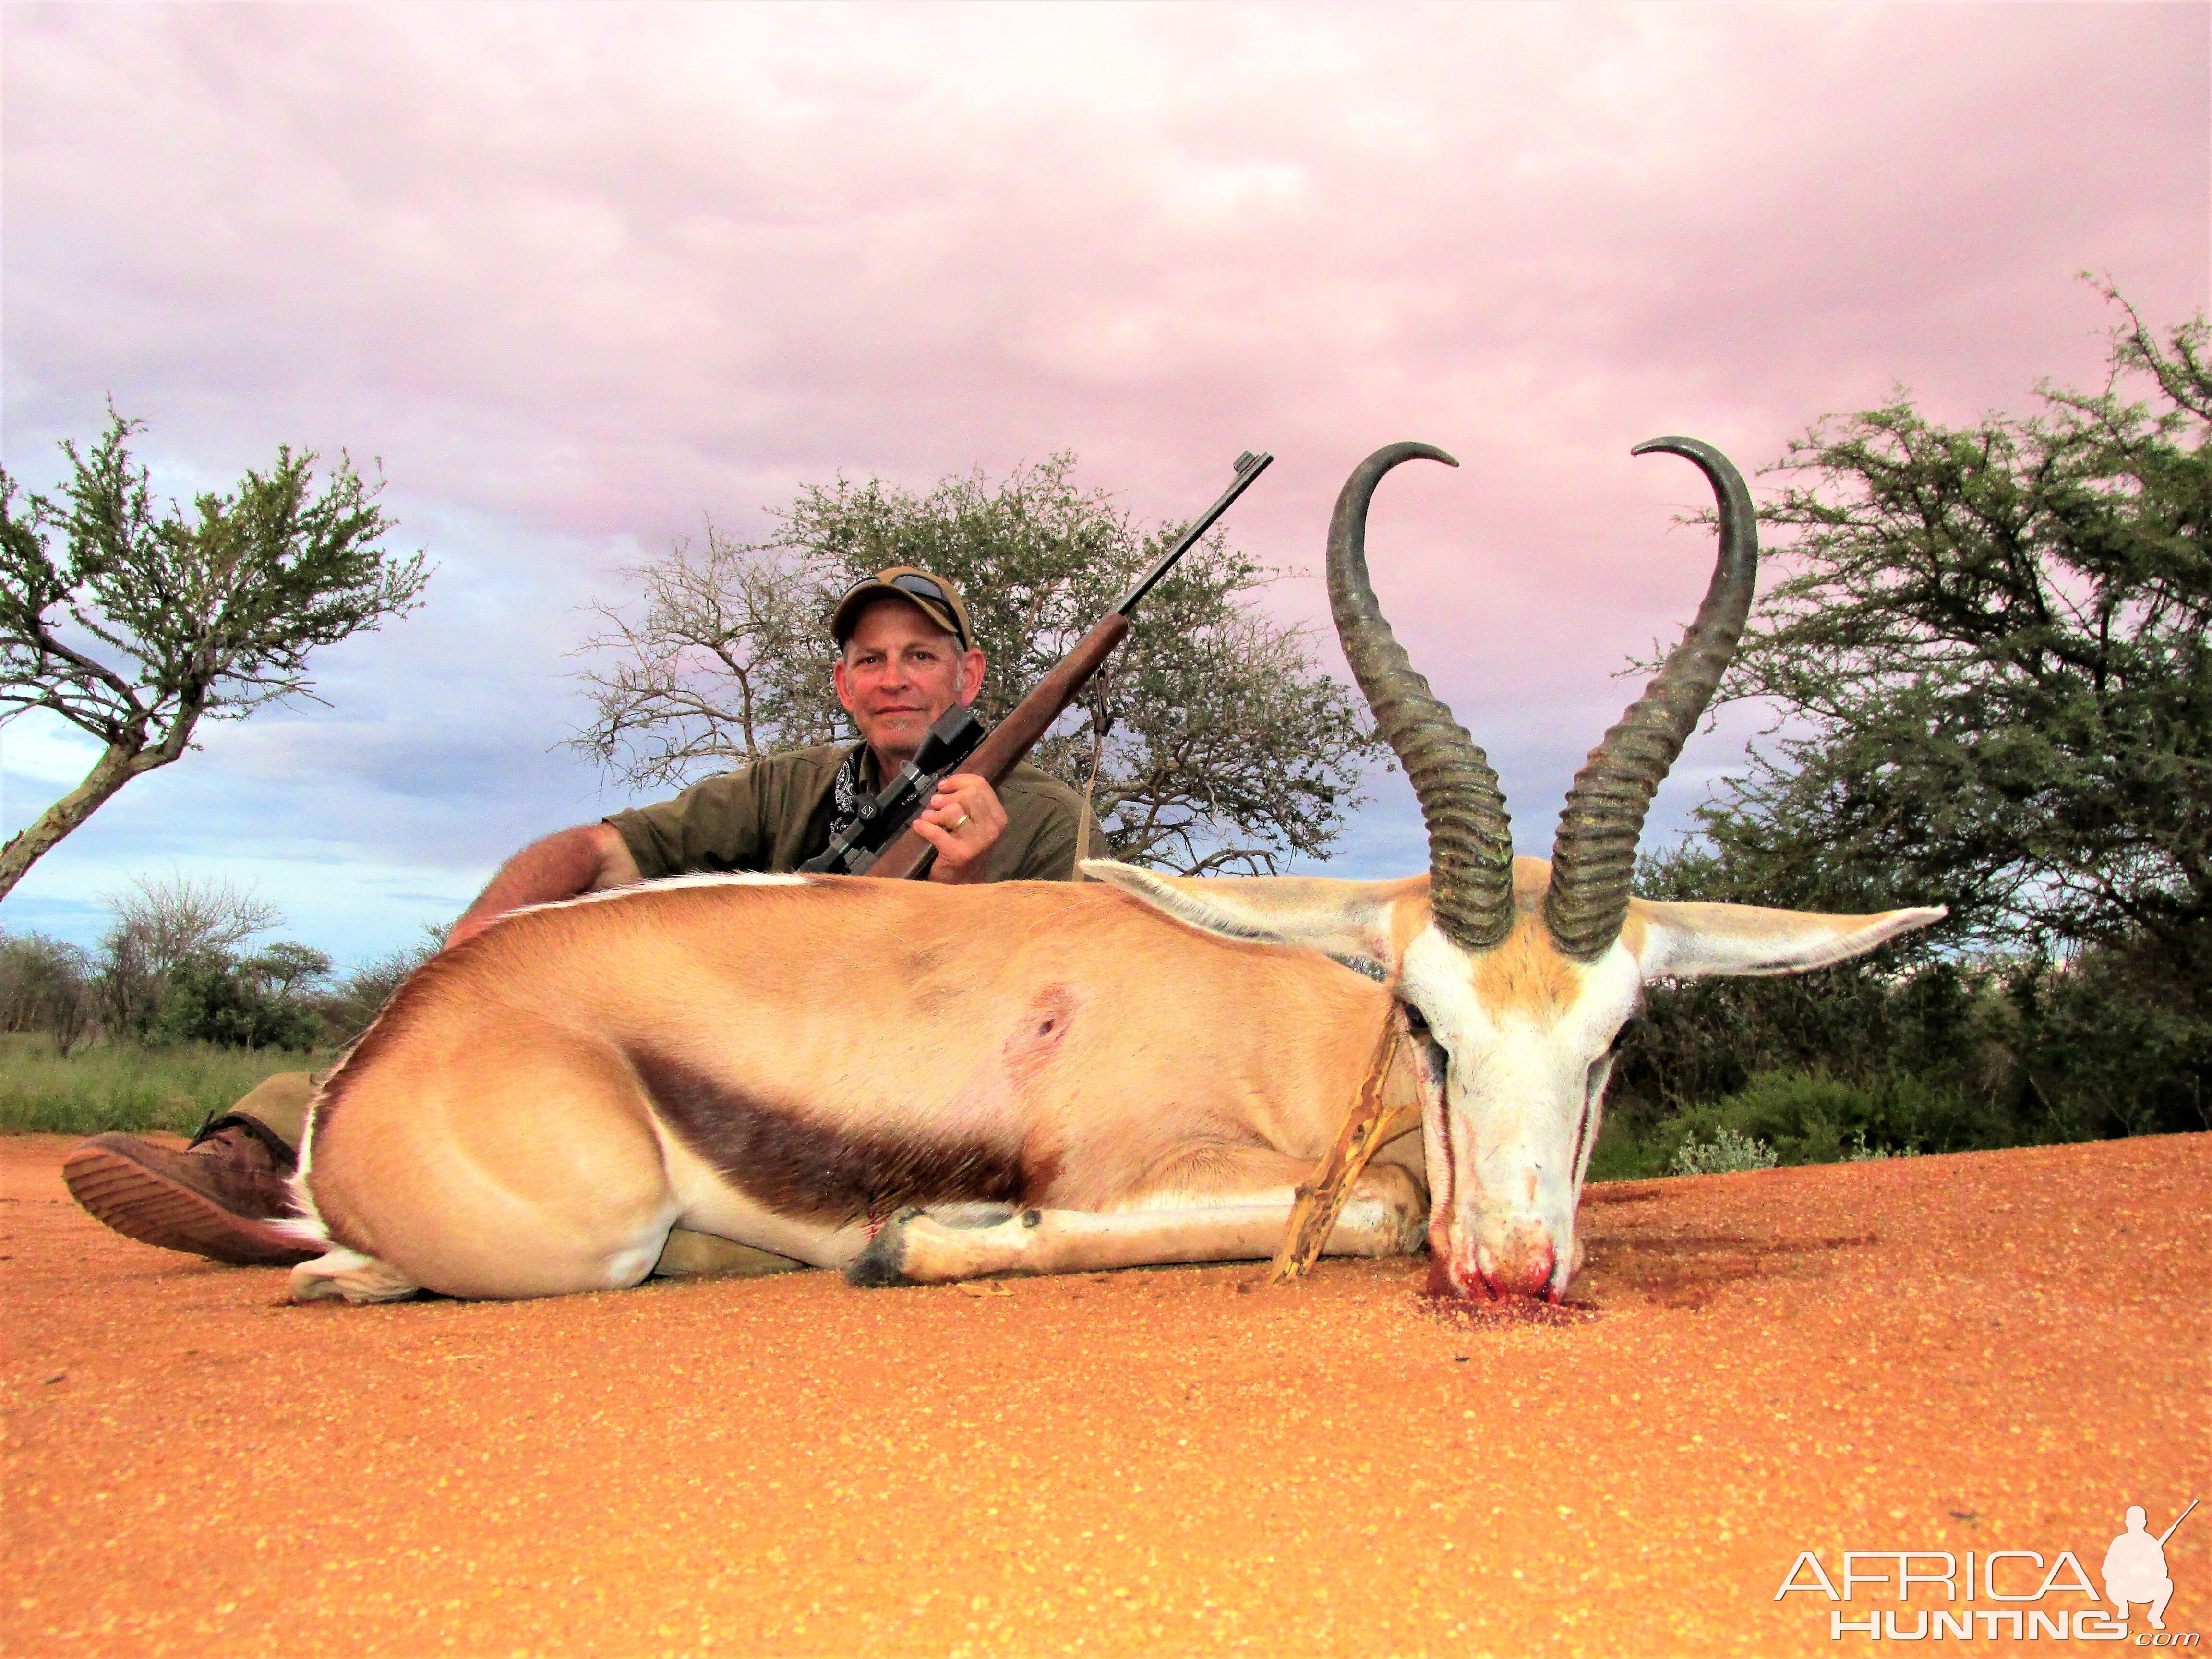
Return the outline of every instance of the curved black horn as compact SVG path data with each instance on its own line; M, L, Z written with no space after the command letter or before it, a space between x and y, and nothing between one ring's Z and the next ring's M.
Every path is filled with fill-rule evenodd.
M1371 497L1382 476L1406 459L1427 459L1458 465L1449 453L1423 442L1400 442L1378 450L1354 471L1338 497L1328 536L1327 574L1333 614L1347 660L1376 719L1377 727L1403 764L1421 805L1430 836L1432 914L1440 930L1464 949L1486 949L1500 942L1511 929L1512 854L1510 825L1495 773L1482 751L1416 671L1382 615L1369 577L1364 552L1365 519Z
M1637 446L1632 453L1669 453L1691 459L1705 473L1715 492L1721 529L1716 570L1694 622L1638 699L1602 739L1573 782L1555 839L1553 874L1544 910L1550 933L1561 952L1580 961L1594 961L1617 939L1626 913L1641 828L1654 795L1709 702L1737 647L1755 587L1758 555L1755 514L1742 477L1719 451L1694 439L1668 435Z

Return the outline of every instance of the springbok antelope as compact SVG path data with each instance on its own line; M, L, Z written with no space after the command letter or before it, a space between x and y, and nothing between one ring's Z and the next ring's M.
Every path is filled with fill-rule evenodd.
M298 1235L330 1248L293 1272L293 1295L379 1301L428 1288L465 1297L520 1297L630 1285L644 1277L679 1224L880 1284L1267 1255L1353 1100L1386 1022L1410 1063L1392 1067L1393 1104L1419 1116L1364 1172L1325 1247L1334 1255L1432 1251L1431 1288L1457 1295L1560 1297L1576 1267L1573 1227L1616 1036L1651 978L1795 972L1841 961L1943 915L1940 908L1838 916L1632 898L1635 847L1650 799L1716 688L1748 611L1757 556L1749 495L1726 459L1695 441L1668 437L1638 447L1687 456L1708 475L1720 503L1720 557L1690 632L1576 779L1549 862L1514 857L1496 774L1395 643L1368 582L1364 521L1381 477L1409 458L1451 459L1425 444L1391 445L1357 469L1336 503L1327 561L1333 611L1353 672L1416 789L1431 836L1430 874L1380 884L1316 878L1174 879L1105 861L1084 866L1099 884L1015 884L982 889L795 875L684 878L519 912L419 970L331 1075L316 1100L295 1184Z

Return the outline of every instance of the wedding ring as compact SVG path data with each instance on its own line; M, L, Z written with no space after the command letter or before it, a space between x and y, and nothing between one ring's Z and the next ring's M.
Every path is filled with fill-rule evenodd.
M963 828L970 822L969 815L963 810L959 818L949 827L951 831L956 832Z

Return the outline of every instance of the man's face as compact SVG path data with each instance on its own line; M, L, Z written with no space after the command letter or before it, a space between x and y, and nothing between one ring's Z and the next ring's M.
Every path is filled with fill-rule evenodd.
M979 691L986 661L981 650L961 651L955 637L944 632L915 605L886 595L871 603L860 615L833 671L837 696L880 760L901 765L912 757L936 719L956 703L970 704Z

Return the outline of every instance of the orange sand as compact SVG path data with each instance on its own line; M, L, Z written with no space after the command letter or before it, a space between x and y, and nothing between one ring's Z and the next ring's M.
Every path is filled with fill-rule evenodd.
M387 1655L1833 1654L1826 1600L1773 1594L1799 1550L1888 1549L2075 1551L2094 1575L2130 1502L2161 1529L2191 1494L2207 1496L2210 1137L2201 1135L1600 1188L1586 1211L1585 1320L1441 1321L1417 1304L1422 1263L1328 1264L1306 1288L1246 1293L1251 1267L1201 1267L915 1291L856 1291L830 1273L682 1284L528 1304L285 1305L281 1272L225 1268L106 1233L64 1197L56 1138L0 1140L0 1282L6 1333L5 1559L0 1647L7 1655ZM2212 1625L2212 1503L2168 1545L2174 1632Z

